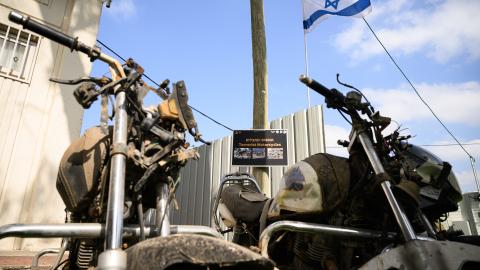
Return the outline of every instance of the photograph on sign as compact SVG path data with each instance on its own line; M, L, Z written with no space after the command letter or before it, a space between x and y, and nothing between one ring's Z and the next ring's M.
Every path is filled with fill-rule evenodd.
M232 165L249 166L288 166L287 149L287 129L277 129L261 130L257 129L255 130L235 130L233 133L232 154Z

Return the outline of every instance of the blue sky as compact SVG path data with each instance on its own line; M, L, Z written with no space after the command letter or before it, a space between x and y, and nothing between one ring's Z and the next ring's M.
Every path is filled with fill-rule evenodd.
M158 82L168 77L171 81L185 80L190 96L190 104L233 129L247 129L251 127L253 95L249 1L215 0L194 1L114 0L110 9L103 8L98 38L124 57L132 57L144 67L147 74ZM462 142L476 144L465 147L479 161L480 157L480 33L480 1L458 0L436 0L414 1L398 0L372 1L372 11L366 18L417 88L438 115ZM389 59L361 19L336 17L331 17L321 23L307 36L310 76L327 86L347 91L336 83L335 75L340 72L342 80L363 89L377 110L402 124L408 133L417 137L410 141L417 144L444 144L454 142L419 100ZM301 0L264 0L267 47L269 94L269 120L275 119L307 107L306 88L298 82L298 76L305 71ZM464 192L475 190L473 174L467 157L457 145L427 148L452 164ZM336 139L346 139L350 128L336 112L325 110L327 146L335 146ZM229 135L230 131L197 114L196 117L204 137L211 140ZM83 128L98 124L99 114L98 105L85 113ZM311 92L311 105L323 104L323 98ZM106 66L95 64L93 74L100 75L106 72ZM329 153L346 154L335 148L328 148ZM145 102L154 104L159 101L151 97Z

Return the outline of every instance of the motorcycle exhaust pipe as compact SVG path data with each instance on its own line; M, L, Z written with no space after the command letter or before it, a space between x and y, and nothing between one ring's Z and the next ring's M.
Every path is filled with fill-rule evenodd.
M0 239L8 237L31 238L105 238L106 224L94 223L67 223L65 224L9 224L0 226ZM206 226L184 225L171 225L170 228L171 234L197 234L221 238L222 236L214 229ZM140 237L140 226L136 225L124 225L122 237L125 238ZM144 226L145 237L149 238L158 236L158 232L154 226Z
M384 238L389 239L395 239L397 235L394 233L385 233L377 231L362 229L342 227L327 225L293 221L278 221L265 228L260 237L259 246L260 247L262 256L268 258L268 244L273 234L280 231L286 231L304 233L326 234L346 238L353 238L376 239Z

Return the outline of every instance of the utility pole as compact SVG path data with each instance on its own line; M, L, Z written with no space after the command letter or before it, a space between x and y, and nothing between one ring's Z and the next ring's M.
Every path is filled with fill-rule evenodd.
M269 128L268 123L268 94L266 52L266 41L263 6L264 0L250 0L251 14L252 42L253 71L254 73L254 89L253 112L253 129L265 129ZM262 190L267 196L271 196L271 187L268 175L269 171L269 167L253 167L253 175L259 183Z

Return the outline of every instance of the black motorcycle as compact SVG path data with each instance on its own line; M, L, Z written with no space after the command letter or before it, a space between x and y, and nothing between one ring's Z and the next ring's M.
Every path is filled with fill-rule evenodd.
M9 224L0 227L0 238L12 237L65 238L53 269L59 269L158 269L273 269L273 262L249 250L226 241L212 228L203 226L169 225L169 210L179 183L179 172L189 159L198 157L197 150L190 148L185 136L189 132L196 141L203 142L190 106L185 82L177 81L170 92L168 79L157 88L150 87L142 79L144 69L132 59L123 64L103 53L96 47L87 46L78 40L16 12L10 12L9 20L69 48L87 54L92 61L99 60L108 64L111 72L111 78L84 77L73 80L50 79L58 83L75 85L80 84L74 92L75 97L80 105L88 109L94 101L100 98L102 103L101 126L88 129L82 137L72 143L61 160L57 181L57 188L66 206L66 224ZM162 101L156 106L144 107L143 99L149 90L158 94ZM116 99L111 117L108 112L108 98ZM60 262L66 250L69 254L67 260ZM38 257L53 250L49 249L39 253ZM107 125L110 118L114 126Z
M345 158L323 153L315 154L289 167L281 181L280 188L275 197L270 199L262 195L255 180L250 174L236 173L224 176L219 187L213 211L214 219L218 231L222 233L233 232L233 242L258 250L264 256L273 260L280 269L480 269L480 242L478 237L458 237L455 233L450 234L441 229L441 222L449 212L456 211L458 202L462 199L459 187L451 166L423 148L408 143L409 136L401 136L398 130L385 137L382 133L392 120L380 115L359 90L349 85L338 82L352 90L345 95L336 89L329 89L308 77L301 76L300 81L323 96L327 107L338 110L352 126L349 141L339 141L340 145L348 148L349 157Z

